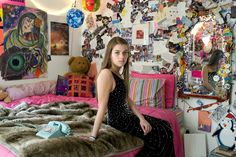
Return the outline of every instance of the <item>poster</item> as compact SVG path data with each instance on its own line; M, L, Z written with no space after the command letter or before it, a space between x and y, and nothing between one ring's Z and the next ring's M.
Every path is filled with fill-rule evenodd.
M3 40L4 42L3 31L3 15L2 4L5 3L14 5L23 6L25 5L25 0L0 0L0 57L4 51L4 47Z
M211 132L212 121L211 120L209 117L209 112L207 111L201 110L199 111L198 112L198 130L201 130L207 132Z
M5 52L2 54L1 71L2 78L6 80L17 80L24 79L41 78L47 76L47 55L48 51L47 26L47 13L38 9L30 8L22 6L18 6L6 4L2 4L3 9L4 43L4 48Z
M51 50L51 55L69 55L69 29L68 25L64 23L52 22L51 23L51 46L50 44Z

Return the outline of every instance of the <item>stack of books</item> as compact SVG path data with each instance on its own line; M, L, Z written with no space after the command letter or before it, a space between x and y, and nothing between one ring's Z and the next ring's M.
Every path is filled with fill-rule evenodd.
M227 148L219 146L219 147L216 148L211 152L209 157L236 157L236 151L227 149Z

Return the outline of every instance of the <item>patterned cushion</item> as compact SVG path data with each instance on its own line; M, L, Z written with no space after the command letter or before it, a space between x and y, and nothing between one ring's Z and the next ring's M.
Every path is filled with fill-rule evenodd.
M134 101L136 105L142 105L160 108L164 109L165 107L165 79L144 79L134 78L130 78L129 85L129 94L130 98Z
M173 74L150 74L140 73L133 71L131 71L131 75L129 75L133 78L145 79L149 78L147 79L165 79L165 108L172 108L174 107L175 99L175 91L176 93L175 84L175 80L176 76Z
M58 75L56 87L56 95L67 95L68 87L68 82L67 78L66 78L63 76Z
M71 74L67 76L68 82L68 91L67 96L82 97L86 97L90 98L94 97L93 91L94 87L94 77L90 77L86 75L84 75L80 76Z

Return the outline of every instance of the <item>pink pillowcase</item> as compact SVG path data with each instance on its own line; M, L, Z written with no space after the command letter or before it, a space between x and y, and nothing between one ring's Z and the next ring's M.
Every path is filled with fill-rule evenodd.
M28 96L41 95L49 94L53 94L55 93L56 81L52 81L53 80L49 81L42 81L34 83L24 84L12 86L7 88L6 91L7 91L9 96L10 96L11 100L15 100L23 98Z
M165 108L173 108L175 99L175 75L173 74L150 74L140 73L133 71L131 71L131 75L130 76L134 78L147 78L151 79L149 78L158 79L156 78L161 79L159 78L165 79Z

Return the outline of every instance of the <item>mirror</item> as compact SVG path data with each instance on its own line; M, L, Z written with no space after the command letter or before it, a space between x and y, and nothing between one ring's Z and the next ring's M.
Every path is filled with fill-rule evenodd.
M196 24L186 33L187 38L187 42L184 48L184 53L176 54L179 61L178 84L177 84L180 96L188 95L190 96L213 97L213 98L217 97L220 99L224 100L228 99L229 94L231 86L230 83L230 75L231 57L231 53L233 46L233 35L230 29L227 24L221 22L216 18L214 14L209 13L209 14L197 17L191 20Z

